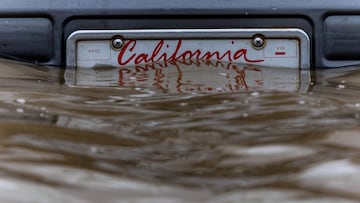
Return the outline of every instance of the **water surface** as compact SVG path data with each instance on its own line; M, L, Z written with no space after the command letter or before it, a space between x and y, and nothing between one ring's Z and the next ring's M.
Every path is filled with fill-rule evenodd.
M309 72L298 73L290 70L215 63L155 65L117 69L101 67L89 70L67 70L56 68L38 67L3 61L0 67L0 202L201 202L357 202L360 198L360 93L360 72L357 67L314 71L310 79Z

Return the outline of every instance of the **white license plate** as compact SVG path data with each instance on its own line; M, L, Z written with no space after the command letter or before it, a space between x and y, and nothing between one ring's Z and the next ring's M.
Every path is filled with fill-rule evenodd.
M188 61L195 63L202 61L220 61L241 64L250 64L262 66L268 66L289 68L306 69L310 68L310 43L309 38L305 32L299 29L167 29L163 30L83 30L72 33L67 41L67 49L66 53L67 63L67 67L91 68L96 67L123 67L157 63L162 64Z

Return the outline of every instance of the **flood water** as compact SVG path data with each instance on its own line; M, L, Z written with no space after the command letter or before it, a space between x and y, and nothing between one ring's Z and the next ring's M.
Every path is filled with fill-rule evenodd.
M118 69L103 67L87 70L66 70L58 68L39 67L3 61L0 66L0 202L151 202L185 202L275 202L334 202L338 203L359 202L360 195L360 68L353 67L300 73L285 69L222 64L173 64L162 66L134 67Z

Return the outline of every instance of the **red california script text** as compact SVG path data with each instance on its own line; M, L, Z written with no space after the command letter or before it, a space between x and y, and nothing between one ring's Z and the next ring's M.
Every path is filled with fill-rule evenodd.
M190 60L194 61L203 60L223 60L231 62L236 61L242 58L245 62L252 63L256 63L263 62L263 59L249 59L247 56L247 49L242 48L237 50L227 50L222 52L218 51L208 51L199 49L193 50L184 50L180 51L182 47L182 40L178 40L175 48L173 52L171 53L164 51L164 46L169 47L169 45L164 44L164 40L159 40L153 50L148 53L135 53L134 50L137 45L137 40L127 40L120 51L118 57L118 63L121 65L128 65L135 64L135 65L147 63L162 62L169 62Z

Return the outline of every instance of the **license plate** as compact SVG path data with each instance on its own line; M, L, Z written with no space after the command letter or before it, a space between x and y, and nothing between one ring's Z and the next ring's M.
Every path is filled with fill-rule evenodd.
M310 41L308 35L303 31L299 29L163 29L159 30L82 30L72 33L67 40L66 55L67 63L67 67L91 68L98 67L106 67L110 66L115 67L138 66L146 64L161 63L187 62L197 63L203 61L220 61L241 64L250 64L262 66L268 66L301 69L309 69L310 65Z

